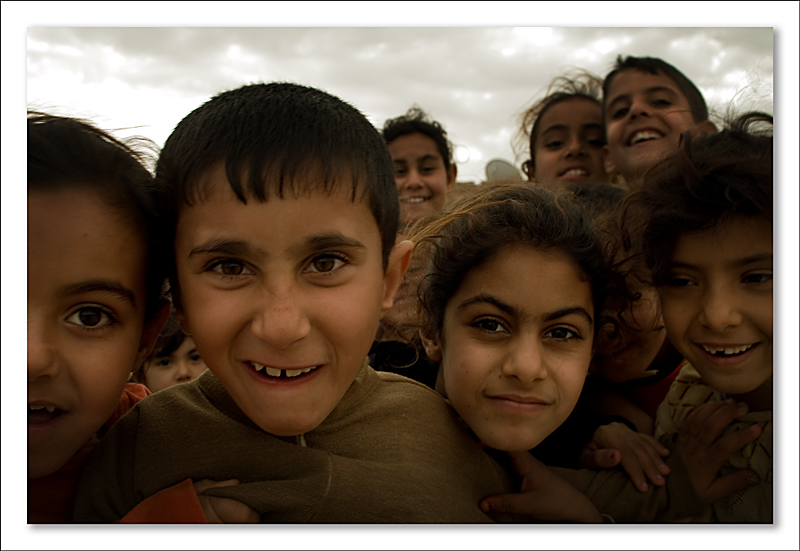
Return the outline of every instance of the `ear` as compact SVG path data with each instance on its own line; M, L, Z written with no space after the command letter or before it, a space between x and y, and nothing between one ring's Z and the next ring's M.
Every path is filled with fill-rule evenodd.
M431 338L425 335L421 329L419 333L422 344L428 357L435 362L442 362L442 350L438 338Z
M134 371L139 368L152 350L161 331L170 315L171 305L168 301L164 301L153 319L145 322L143 329L139 347L133 368Z
M446 189L448 193L455 187L456 180L457 174L457 166L453 163L451 163L450 168L448 172L448 179Z
M616 172L616 166L610 158L609 148L608 145L604 145L603 148L604 166L607 174L611 175Z
M692 134L696 137L715 134L718 130L714 123L709 120L705 120L697 124L696 124L692 132Z
M382 308L382 314L393 307L394 301L394 297L410 264L414 244L411 241L405 240L395 244L389 256L388 262L384 277L384 294Z

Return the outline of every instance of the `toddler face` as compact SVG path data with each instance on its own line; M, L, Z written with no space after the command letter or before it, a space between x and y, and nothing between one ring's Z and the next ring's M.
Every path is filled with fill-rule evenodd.
M143 238L94 192L82 190L28 192L28 333L27 337L28 415L28 477L35 478L50 474L59 468L86 443L114 412L130 373L140 365L147 352L143 336L146 295L145 284L146 249ZM151 344L160 327L149 330Z
M146 385L150 391L154 393L177 384L188 382L197 378L206 370L206 366L196 349L193 338L187 336L177 349L166 355L157 355L145 364L145 377Z
M425 134L416 132L397 137L388 146L395 168L395 175L400 201L401 217L405 222L410 223L435 214L443 209L447 194L455 185L455 165L451 165L448 171L434 140Z
M540 117L538 134L534 143L534 174L536 181L546 187L555 190L577 182L607 182L609 178L605 170L603 149L605 138L602 121L602 107L595 102L587 99L576 98L560 102L552 106Z
M470 271L447 304L441 338L433 341L424 340L429 358L440 361L447 397L460 415L485 445L502 450L527 450L536 446L566 420L577 402L591 361L593 338L593 303L589 283L582 280L575 265L561 254L542 252L527 246L515 246L501 251L487 263Z
M351 201L349 186L344 185L330 195L318 194L280 199L274 196L264 204L252 199L245 205L232 192L222 169L210 173L209 193L201 203L183 207L179 215L175 245L179 289L178 318L186 332L192 335L200 355L246 415L267 432L284 436L298 435L316 428L338 404L366 359L382 313L390 307L402 274L394 249L385 275L383 268L380 232L367 203Z
M661 73L654 75L634 69L621 72L614 77L608 90L608 97L604 99L605 119L608 148L609 171L615 170L629 180L642 174L661 160L677 151L681 133L696 127L688 101L672 79Z
M772 225L766 218L737 218L717 229L681 235L677 241L672 255L669 282L660 289L663 314L668 335L674 345L698 371L706 383L718 391L735 395L746 394L767 385L771 391L773 320L773 259Z

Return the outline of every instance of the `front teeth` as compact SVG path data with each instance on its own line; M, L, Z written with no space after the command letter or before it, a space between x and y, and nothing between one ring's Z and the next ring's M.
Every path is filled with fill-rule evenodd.
M34 411L38 411L42 409L46 409L47 411L51 413L55 411L55 406L37 406L29 405L28 408Z
M412 197L410 198L406 198L402 199L402 202L411 203L420 203L425 201L429 198L425 197Z
M739 354L744 352L750 349L754 345L750 344L751 345L744 345L736 347L715 348L709 347L705 345L701 345L706 352L711 354L720 355L730 355Z
M649 131L641 131L634 134L629 141L629 145L633 145L642 141L653 139L657 139L661 137L658 133L653 132Z
M589 175L587 171L583 169L570 169L563 174L563 176L567 176L574 175L584 176Z
M263 365L255 362L251 362L253 366L257 371L262 372L266 369L266 374L270 376L279 378L284 377L295 377L305 373L307 373L316 368L312 367L298 370L283 370Z

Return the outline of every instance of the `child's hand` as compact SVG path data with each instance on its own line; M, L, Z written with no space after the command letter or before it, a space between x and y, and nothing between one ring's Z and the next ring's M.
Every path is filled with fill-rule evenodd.
M723 431L732 421L748 412L748 406L744 403L736 404L734 400L730 399L725 401L710 402L697 407L687 416L682 425L676 441L676 447L681 455L701 503L706 505L725 497L752 484L748 479L754 472L749 470L744 470L718 478L719 471L733 453L759 437L761 433L761 427L757 425L720 437Z
M651 436L643 433L635 432L623 423L614 422L597 428L591 441L585 446L579 462L582 467L593 469L608 469L620 464L627 473L638 490L646 493L648 486L647 481L648 477L654 485L660 486L665 484L664 476L669 475L670 469L661 458L670 454L668 449L660 444Z
M526 451L520 452L508 452L515 470L522 478L521 493L496 495L485 498L480 502L481 510L487 513L503 513L530 516L533 520L543 521L598 523L602 522L601 516L591 501L574 487L558 476Z
M260 516L257 512L246 505L234 499L203 495L205 491L211 488L218 487L234 486L239 484L239 480L230 480L217 482L211 480L206 479L194 482L194 487L206 518L209 523L260 523Z

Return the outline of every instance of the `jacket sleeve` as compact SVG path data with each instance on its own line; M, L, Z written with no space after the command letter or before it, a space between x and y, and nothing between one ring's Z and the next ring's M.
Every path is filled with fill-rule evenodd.
M199 501L191 479L187 479L176 485L160 491L141 502L118 522L122 524L204 524L208 523Z
M677 450L671 449L671 455L664 460L670 468L670 474L665 478L666 484L661 487L650 484L647 492L642 492L635 488L627 473L618 469L602 470L598 471L586 469L576 470L560 468L551 468L560 476L569 482L588 497L594 504L600 513L609 515L618 523L680 522L684 519L701 513L703 509L699 502L685 466Z

